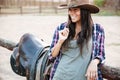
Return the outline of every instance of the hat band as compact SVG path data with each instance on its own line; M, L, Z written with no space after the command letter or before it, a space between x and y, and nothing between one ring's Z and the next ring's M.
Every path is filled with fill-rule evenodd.
M68 7L70 8L79 6L76 4L69 4Z

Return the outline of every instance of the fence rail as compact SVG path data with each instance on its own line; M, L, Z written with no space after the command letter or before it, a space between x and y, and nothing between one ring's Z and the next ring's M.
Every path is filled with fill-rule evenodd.
M11 9L16 9L14 10L15 14L19 9L19 13L23 14L25 12L23 11L29 10L29 14L31 10L32 11L36 10L40 13L42 13L46 8L49 12L51 10L55 12L56 13L57 13L57 9L56 6L63 3L67 2L67 0L0 0L0 14L7 13L11 12L12 14L12 10L8 10Z

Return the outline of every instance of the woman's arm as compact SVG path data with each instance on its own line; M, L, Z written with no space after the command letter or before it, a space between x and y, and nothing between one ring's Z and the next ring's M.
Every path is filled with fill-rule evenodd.
M58 55L61 48L62 44L59 40L56 45L54 45L56 46L52 48L51 53L52 57L56 57Z
M64 39L66 39L65 35L66 36L67 36L69 32L69 30L65 28L65 26L66 25L62 24L61 25L57 27L54 33L52 42L50 48L49 53L50 51L49 55L49 59L51 62L55 62L53 61L55 60L58 55L59 57L60 50L62 45L64 41Z
M98 77L98 71L97 73L98 68L97 68L100 61L99 59L95 59L91 61L88 67L87 71L85 75L87 78L87 80L96 80Z
M93 33L92 39L93 37L93 45L92 56L92 60L97 59L99 59L100 60L99 65L104 63L105 61L105 52L104 43L105 35L103 27L100 26L102 25L96 24L95 24L93 28L93 32L92 35Z
M67 28L62 29L64 30L59 31L59 39L57 43L53 48L51 52L52 56L52 57L56 57L59 53L60 49L61 49L62 45L67 38L69 33L69 29Z
M96 80L94 79L98 78L98 66L103 63L104 63L105 56L104 45L104 40L105 36L104 33L104 29L99 25L97 23L95 27L94 27L93 42L95 44L93 44L92 59L90 62L90 64L88 66L87 73L86 71L87 80Z

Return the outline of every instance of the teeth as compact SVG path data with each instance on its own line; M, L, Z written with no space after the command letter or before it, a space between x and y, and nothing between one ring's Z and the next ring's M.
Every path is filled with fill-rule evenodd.
M70 18L74 19L77 17L73 16Z

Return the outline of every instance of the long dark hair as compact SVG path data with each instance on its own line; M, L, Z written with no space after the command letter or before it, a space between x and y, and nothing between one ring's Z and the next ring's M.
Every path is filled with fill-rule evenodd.
M91 15L89 11L89 10L84 9L80 9L80 14L81 12L80 17L81 15L81 21L80 19L81 23L80 21L81 25L81 30L78 34L77 43L80 49L81 54L82 54L82 50L85 42L87 46L90 36L91 38L91 34L92 28L91 30L92 26L92 20ZM71 20L70 16L68 14L68 23L66 27L69 28L69 33L68 37L65 41L62 46L62 50L67 50L68 46L68 45L71 39L72 40L75 36L75 31L76 23L73 23Z

